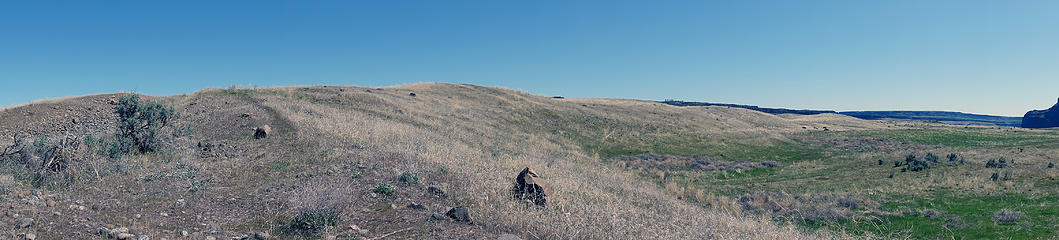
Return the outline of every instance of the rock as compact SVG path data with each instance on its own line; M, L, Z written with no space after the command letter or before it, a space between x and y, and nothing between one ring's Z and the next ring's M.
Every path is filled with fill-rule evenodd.
M204 239L209 240L216 240L216 237L210 236L208 236Z
M457 207L452 208L448 211L447 211L445 215L453 219L458 222L462 222L469 223L471 222L467 208L461 206L457 206Z
M26 228L33 225L34 221L34 219L30 218L22 218L17 220L17 224L18 228Z
M422 221L425 222L429 222L436 221L444 219L444 217L440 214L436 212L428 216L423 218Z
M182 230L180 234L185 237L189 236L189 234L186 230Z
M545 206L552 195L548 182L536 174L532 169L527 167L518 174L515 181L515 185L512 190L515 198L518 199L528 201L539 206Z
M263 125L263 126L255 128L254 131L254 137L255 139L266 138L271 132L271 127L268 125Z
M517 236L518 235L510 234L501 234L495 239L500 240L521 240L523 239Z
M36 235L32 233L27 233L23 235L22 238L26 240L34 240L36 239Z
M440 198L447 198L447 196L445 192L439 188L432 186L431 186L427 188L428 192L429 192Z
M1044 128L1059 127L1059 102L1050 108L1043 110L1033 110L1026 113L1023 118L1021 126L1024 128Z
M270 234L263 232L257 232L252 236L257 240L267 240L271 238Z
M57 205L57 204L58 203L53 200L50 199L46 201L46 205L49 207L53 207Z
M417 210L424 210L427 208L421 204L411 203L406 206L406 207L410 209Z
M116 239L121 240L134 240L136 239L134 234L128 233L120 233L116 235Z
M357 232L361 234L367 234L369 231L365 229L363 229L358 226L354 224L350 226L350 230Z
M417 95L413 92L412 92L408 94L410 95L408 96L414 97Z

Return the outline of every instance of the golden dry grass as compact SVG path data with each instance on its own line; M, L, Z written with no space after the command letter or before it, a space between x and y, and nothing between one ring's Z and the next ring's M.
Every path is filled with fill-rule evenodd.
M452 181L439 183L470 208L472 216L478 222L501 231L522 233L542 239L586 239L609 238L650 239L800 239L813 237L787 226L779 226L767 220L744 217L695 205L665 193L664 189L632 173L602 163L598 156L588 156L580 147L547 128L550 119L541 116L573 116L618 124L636 123L686 127L699 136L737 136L743 139L782 138L781 132L798 130L803 123L827 122L802 119L795 121L743 109L709 107L699 108L679 108L646 101L611 99L555 99L502 89L465 85L423 83L383 88L332 87L318 88L289 87L255 90L254 96L292 121L296 126L324 134L330 145L350 144L402 155L399 171L429 172L443 167L455 176ZM554 205L544 209L530 208L507 198L513 176L523 167L532 167L552 183L555 193ZM652 135L650 128L621 130L622 134ZM590 132L592 126L572 126ZM543 109L551 114L538 114Z

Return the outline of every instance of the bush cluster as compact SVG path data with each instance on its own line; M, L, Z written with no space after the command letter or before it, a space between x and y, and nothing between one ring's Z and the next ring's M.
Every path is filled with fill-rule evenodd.
M373 191L377 193L383 194L388 196L391 195L395 194L395 189L391 186L387 184L383 183L379 183L374 187Z
M988 168L1005 168L1007 164L1008 160L1003 157L1001 157L997 159L990 159L990 160L986 162L985 167Z
M901 170L902 172L909 171L917 172L928 169L936 165L941 164L940 157L932 153L927 153L924 157L919 157L914 154L906 155L905 161L894 161L894 167L900 167L905 166ZM946 155L947 160L946 164L951 165L959 164L964 162L963 158L954 153Z
M339 216L334 210L327 208L321 208L319 209L314 209L306 210L301 212L290 220L289 227L290 229L303 234L311 235L315 235L325 228L330 227L337 226L339 221Z
M995 223L1002 225L1010 225L1015 223L1024 215L1022 212L1006 209L1002 209L1002 210L995 212L993 219Z
M415 185L419 183L419 180L418 173L414 172L404 172L398 177L398 181L408 185Z

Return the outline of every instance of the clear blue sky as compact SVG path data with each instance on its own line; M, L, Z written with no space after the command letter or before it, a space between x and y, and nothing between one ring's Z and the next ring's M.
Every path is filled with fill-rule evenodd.
M846 110L947 110L1014 116L1053 105L1059 95L1059 1L536 1L252 1L69 1L7 1L0 8L0 105L13 105L44 98L131 90L156 96L189 93L202 88L252 84L259 86L326 84L379 86L434 81L510 87L544 95L687 100L748 104L773 107Z

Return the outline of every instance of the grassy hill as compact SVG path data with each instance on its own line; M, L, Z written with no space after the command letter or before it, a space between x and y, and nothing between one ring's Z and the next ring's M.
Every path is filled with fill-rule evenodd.
M773 115L746 109L719 106L681 107L648 101L617 99L557 99L499 88L439 83L424 83L380 88L321 86L205 90L188 95L143 98L173 107L178 117L160 132L162 149L113 157L106 150L120 122L112 111L121 94L97 95L45 101L4 109L0 114L0 193L5 229L0 238L16 238L29 232L45 238L105 238L99 231L127 228L132 235L171 239L268 235L272 238L456 238L589 239L610 238L653 239L784 239L864 237L895 238L1009 238L1053 236L1059 173L1045 166L1059 150L1059 134L1045 130L953 126L921 122L869 121L836 114L802 115ZM512 199L510 192L516 173L529 166L550 182L554 193L547 207L539 208ZM930 169L906 171L912 165L894 166L913 153L918 160L929 154L958 153L956 162L927 163ZM458 206L467 207L472 223L455 222L443 216L448 209ZM37 149L61 149L59 165L33 154L11 153L19 149L32 153ZM986 161L1001 157L1013 160L1003 169L983 167ZM1000 209L1010 210L1016 219L1009 223L993 220ZM254 138L254 127L270 125L268 138Z

